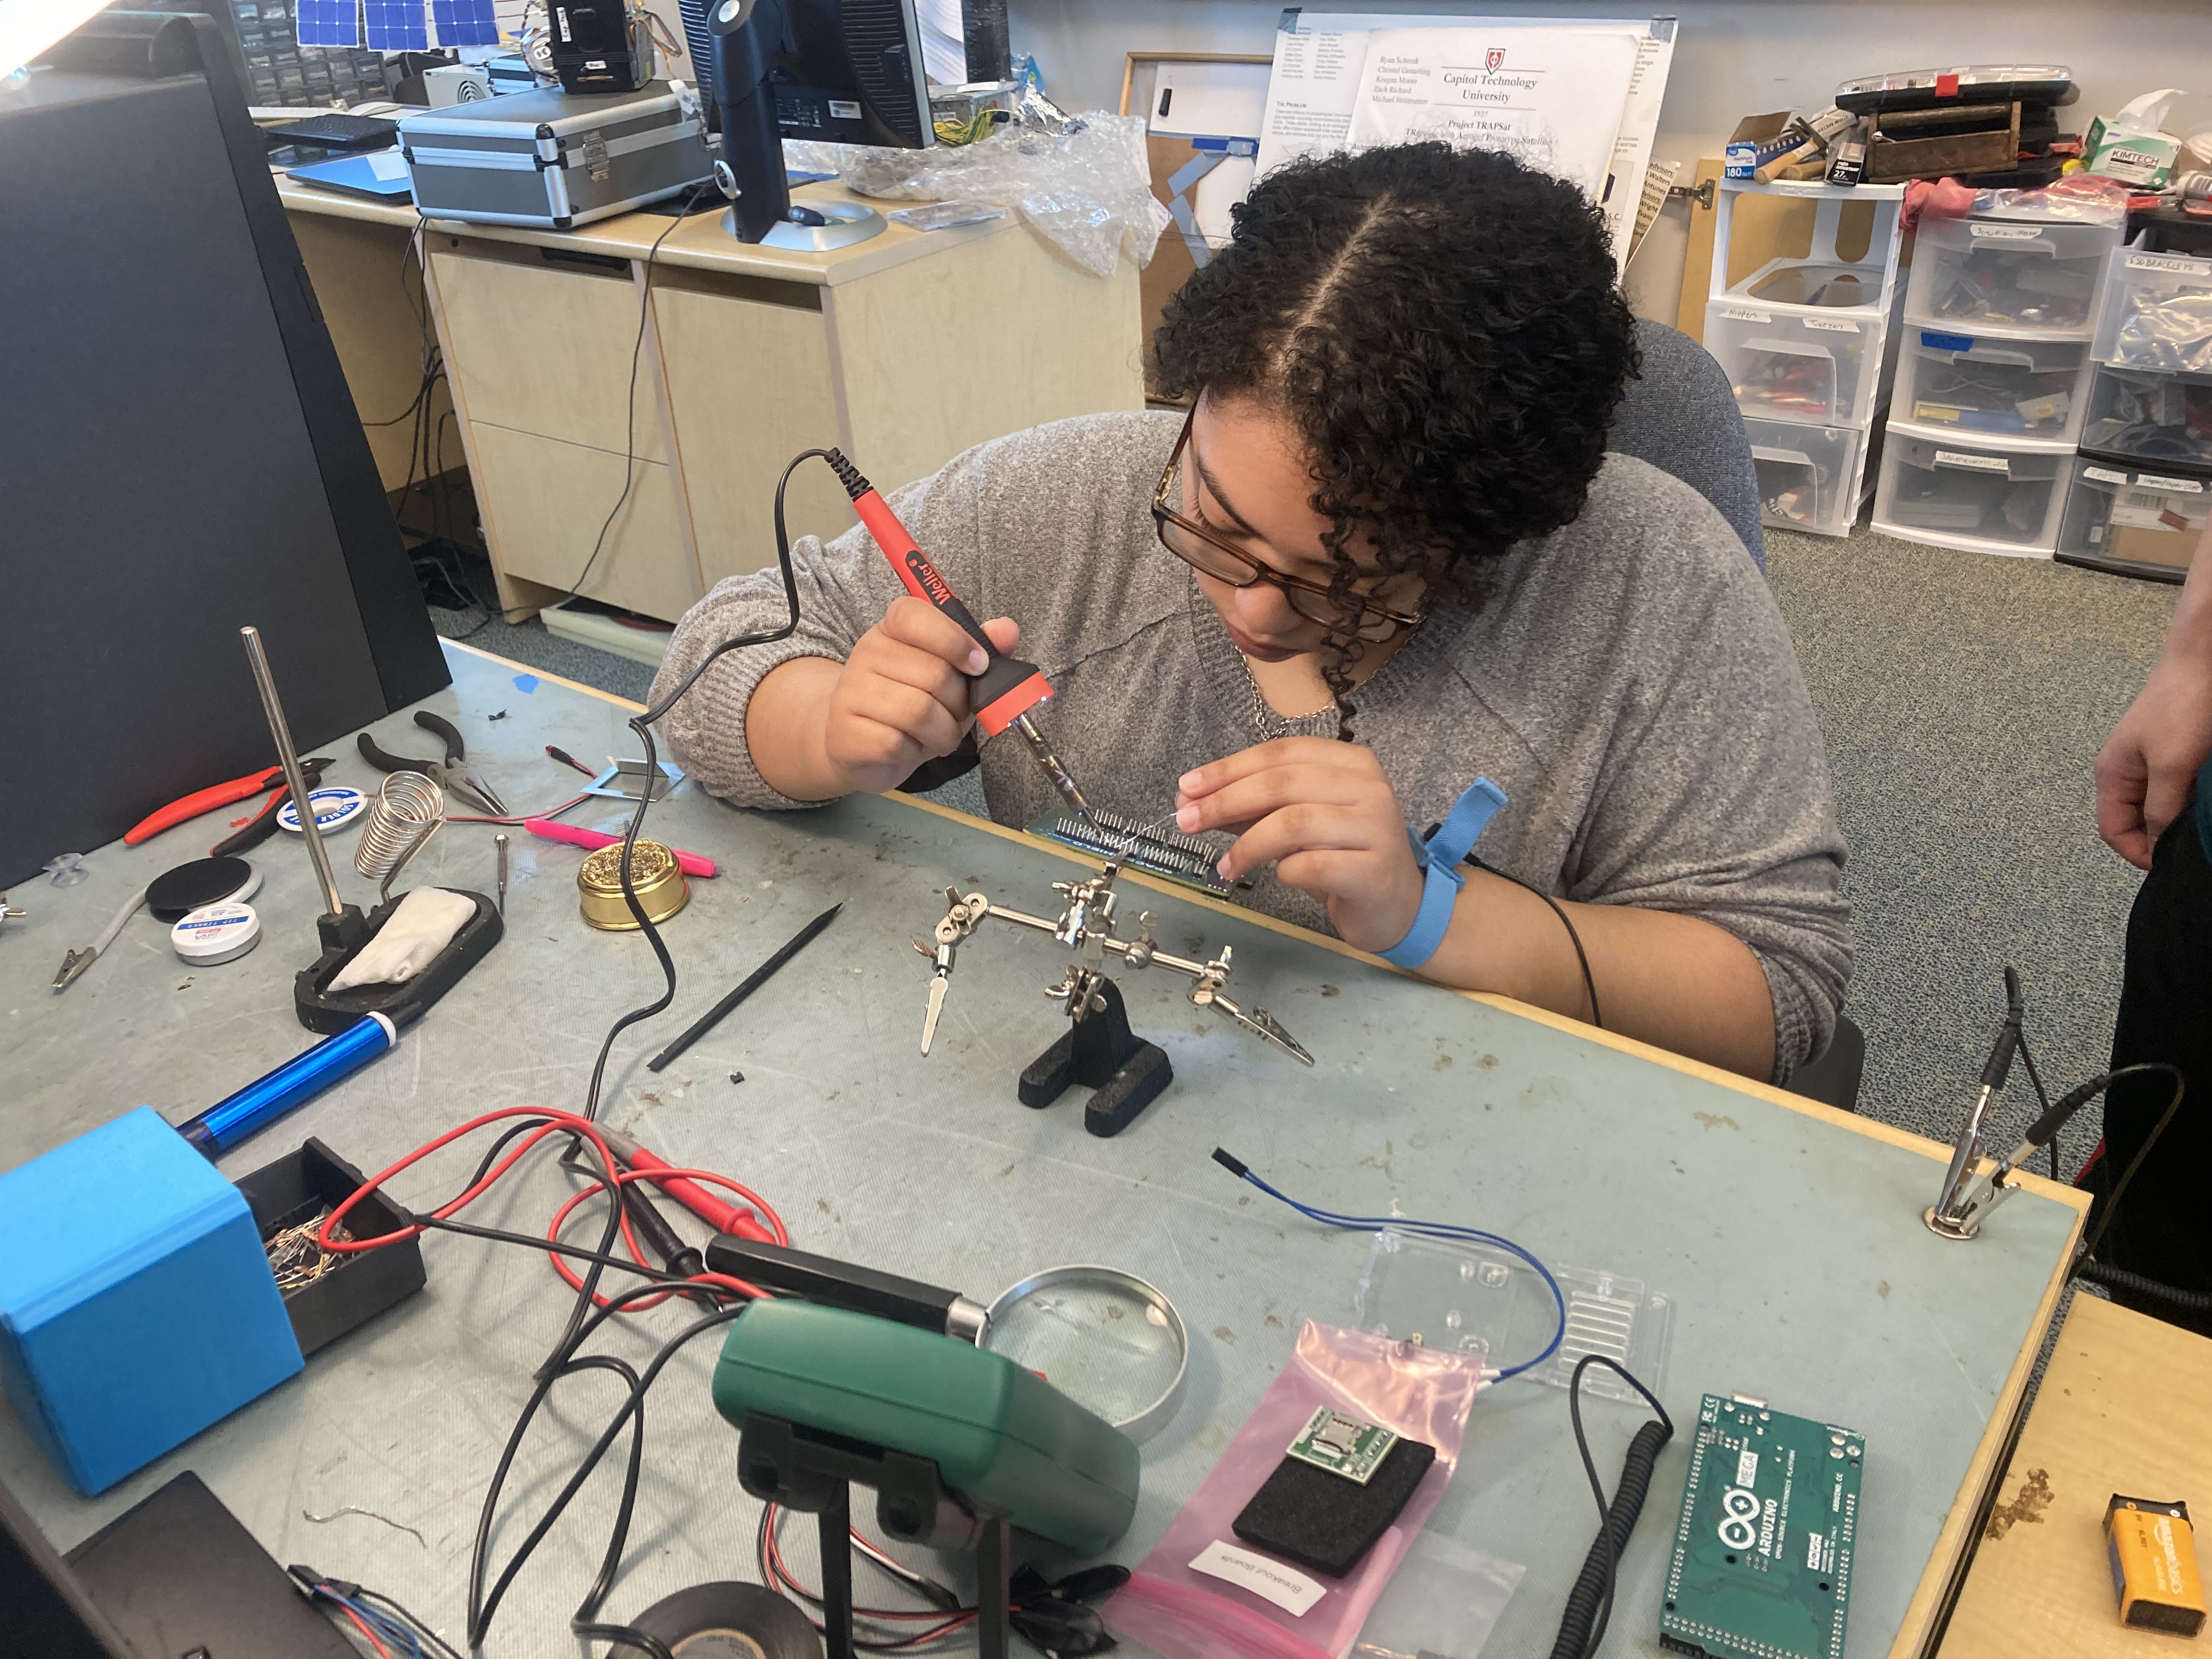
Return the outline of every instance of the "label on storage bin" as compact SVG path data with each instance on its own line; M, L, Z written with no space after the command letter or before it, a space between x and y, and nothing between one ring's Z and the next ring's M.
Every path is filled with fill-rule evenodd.
M2118 485L2126 483L2129 477L2124 471L2094 466L2084 467L2082 476L2087 478Z
M1845 319L1808 317L1802 319L1803 326L1809 330L1856 333L1862 331L1860 324Z
M1972 237L1982 240L2033 240L2043 234L2040 227L2026 224L1994 224L1973 223L1970 228Z
M2004 472L2008 471L2008 463L2003 457L1961 453L1938 448L1934 454L1935 465L1988 471Z
M2212 262L2177 257L2166 257L2141 253L2130 253L2125 259L2126 267L2131 270L2163 271L2187 275L2198 275L2212 268Z
M1722 307L1719 313L1725 319L1765 324L1772 322L1772 314L1767 312L1736 307Z
M2204 487L2201 481L2139 473L2136 477L2136 483L2140 488L2180 493L2201 494Z
M1310 1577L1282 1563L1217 1540L1188 1564L1191 1569L1235 1584L1300 1617L1326 1595L1326 1588Z
M1976 346L1976 337L1972 336L1923 330L1920 334L1921 343L1924 348L1938 350L1972 352Z

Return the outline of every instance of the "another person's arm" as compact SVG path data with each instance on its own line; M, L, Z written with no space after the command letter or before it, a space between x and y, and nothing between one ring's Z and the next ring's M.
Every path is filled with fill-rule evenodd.
M2148 870L2157 840L2190 799L2195 777L2212 750L2212 526L2197 547L2160 657L2139 696L2111 733L2095 761L2096 823L2100 836L2124 860Z

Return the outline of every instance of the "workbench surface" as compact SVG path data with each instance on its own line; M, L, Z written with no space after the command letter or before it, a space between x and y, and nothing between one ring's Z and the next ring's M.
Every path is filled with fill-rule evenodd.
M1139 1516L1114 1556L1133 1564L1162 1531L1285 1363L1301 1317L1346 1322L1369 1238L1313 1227L1209 1161L1218 1144L1310 1204L1482 1225L1559 1262L1641 1277L1674 1304L1661 1397L1692 1428L1701 1393L1742 1391L1865 1433L1868 1448L1847 1656L1921 1652L1962 1560L2079 1225L2080 1200L2039 1182L1965 1244L1923 1229L1943 1148L1565 1023L1418 983L1331 943L1185 897L1148 893L1166 949L1236 946L1231 994L1267 1006L1318 1059L1310 1071L1185 1000L1189 981L1164 970L1121 975L1133 1023L1173 1056L1175 1085L1119 1139L1085 1135L1078 1092L1039 1112L1015 1102L1014 1074L1064 1028L1043 989L1065 963L1042 937L988 925L963 948L934 1054L917 1056L928 969L911 946L940 918L949 883L1037 913L1080 865L1047 846L896 797L783 815L735 811L689 785L651 811L647 833L723 864L663 929L681 975L674 1009L617 1042L604 1114L665 1157L745 1181L781 1208L797 1244L959 1288L980 1300L1043 1267L1099 1261L1146 1277L1177 1303L1194 1340L1188 1394L1176 1419L1146 1449ZM467 1554L487 1474L570 1304L539 1254L433 1233L426 1291L312 1358L303 1374L96 1500L75 1498L0 1406L0 1472L64 1548L183 1468L195 1468L276 1556L390 1591L459 1642ZM290 977L314 955L315 890L305 850L287 836L258 848L264 941L236 963L189 969L145 915L65 994L46 986L65 949L86 943L125 895L222 836L228 813L89 858L93 878L71 889L24 885L0 943L0 1169L148 1102L180 1122L307 1045L290 1009ZM642 940L583 927L574 880L581 852L515 834L505 941L386 1057L222 1161L236 1176L316 1135L369 1171L465 1118L507 1104L580 1107L591 1060L612 1018L658 995L662 978ZM1528 1570L1487 1650L1504 1659L1547 1651L1596 1522L1559 1389L1523 1380L1484 1394L1436 1528ZM613 1619L703 1578L751 1577L755 1504L738 1491L736 1438L707 1399L712 1337L675 1361L649 1400L646 1479ZM424 704L455 717L479 766L517 809L544 810L582 781L543 755L550 741L590 762L637 750L625 705L453 647L453 687ZM619 1453L517 1582L487 1646L495 1656L572 1651L566 1625L604 1545ZM1691 1437L1668 1447L1626 1559L1607 1653L1656 1653L1656 1620ZM616 1402L609 1378L568 1383L525 1450L495 1542L507 1552ZM841 899L844 915L743 1008L659 1076L642 1062L817 911ZM467 1212L476 1221L538 1234L569 1184L546 1155ZM449 824L402 881L492 890L491 830ZM1608 1488L1638 1415L1596 1401L1585 1412ZM395 1181L400 1200L428 1204L459 1188L474 1151ZM429 754L434 741L398 714L371 729L393 753ZM376 786L350 741L324 738L332 782ZM611 1345L635 1359L684 1321L671 1307ZM332 844L349 897L368 901L348 833ZM811 1527L793 1525L787 1546L811 1577ZM612 802L569 820L615 829ZM309 1523L355 1504L420 1533L354 1515Z

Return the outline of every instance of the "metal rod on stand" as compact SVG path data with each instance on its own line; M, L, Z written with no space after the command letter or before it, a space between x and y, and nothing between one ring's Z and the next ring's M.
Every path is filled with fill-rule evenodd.
M320 834L311 798L311 793L291 736L257 628L247 626L240 629L251 667L328 913L334 917L342 915L344 908Z

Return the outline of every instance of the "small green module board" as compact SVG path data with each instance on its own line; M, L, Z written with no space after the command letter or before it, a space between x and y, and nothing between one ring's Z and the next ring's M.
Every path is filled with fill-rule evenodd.
M1325 1406L1318 1409L1288 1449L1287 1456L1332 1472L1363 1486L1366 1485L1401 1437L1395 1431L1338 1413Z
M1842 1659L1864 1445L1856 1431L1776 1412L1750 1395L1706 1395L1702 1402L1660 1620L1660 1643L1668 1650L1713 1659Z

